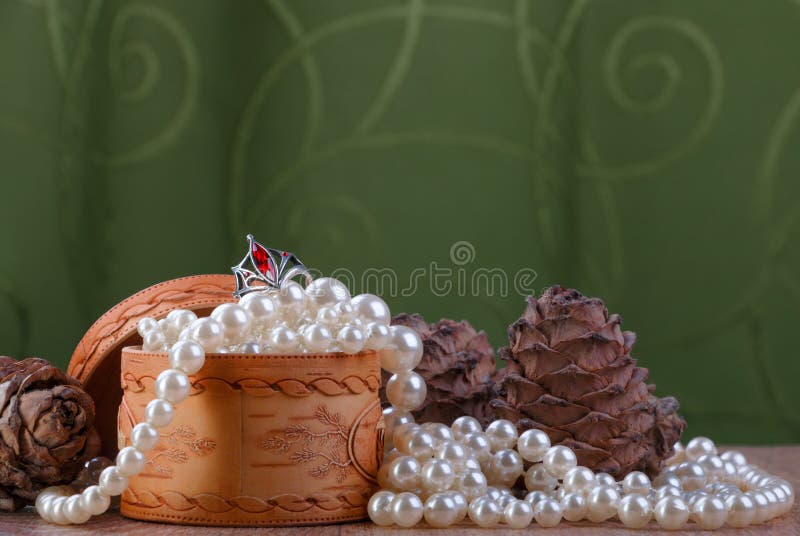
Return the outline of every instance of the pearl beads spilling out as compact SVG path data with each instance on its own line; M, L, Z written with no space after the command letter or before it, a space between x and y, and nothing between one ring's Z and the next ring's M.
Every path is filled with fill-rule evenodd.
M788 483L749 465L740 453L716 456L716 446L705 441L694 443L694 461L677 460L652 481L643 472L633 471L619 482L607 473L597 473L577 464L575 453L565 446L551 446L548 436L540 430L529 430L517 437L504 420L492 422L483 432L477 420L467 416L456 419L447 433L440 424L428 423L417 425L405 410L390 408L386 411L388 427L394 428L394 443L408 455L402 456L395 450L387 453L378 478L385 490L378 492L367 511L376 524L385 524L389 518L384 505L398 492L411 493L424 500L424 519L431 527L446 527L458 523L465 513L445 498L446 494L455 494L469 504L468 513L471 522L482 528L501 526L524 529L534 521L541 527L553 527L565 522L589 521L598 523L617 518L626 528L643 529L653 521L664 529L677 530L692 522L705 529L718 528L726 523L732 527L743 527L769 519L790 510L795 493ZM523 501L513 488L526 465L524 480L528 492ZM720 471L726 462L736 469L731 472ZM388 478L380 476L388 466ZM457 475L451 480L450 469ZM427 449L433 443L432 455Z

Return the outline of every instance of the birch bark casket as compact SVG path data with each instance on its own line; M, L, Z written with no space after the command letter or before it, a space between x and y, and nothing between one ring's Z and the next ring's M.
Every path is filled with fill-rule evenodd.
M290 356L264 355L208 354L204 368L190 379L193 385L189 398L178 406L172 424L159 430L162 436L155 449L147 453L145 471L130 480L130 487L121 497L121 512L128 517L174 523L210 525L295 525L332 523L366 518L366 503L377 486L375 477L382 452L382 420L379 400L380 366L376 352L366 351L356 354L310 354ZM119 448L130 444L130 430L142 419L145 405L154 398L154 379L169 366L167 353L143 352L137 345L136 324L142 316L164 317L171 309L192 308L202 315L220 303L232 300L233 276L197 276L214 279L213 284L228 293L208 293L211 280L195 279L192 284L202 283L206 297L201 300L187 296L121 321L119 311L136 311L136 296L154 296L147 290L133 296L102 317L117 327L114 335L94 325L77 349L69 368L83 375L88 386L95 386L105 403L115 400L120 412L113 415L113 445L104 433L104 453L113 457ZM186 279L163 283L160 290L187 286ZM91 334L102 333L105 345ZM119 370L117 378L109 378L109 371Z

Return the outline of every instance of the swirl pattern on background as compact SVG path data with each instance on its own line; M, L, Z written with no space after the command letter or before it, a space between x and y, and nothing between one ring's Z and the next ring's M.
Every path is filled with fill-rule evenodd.
M679 397L693 434L713 435L721 441L798 441L800 417L790 411L800 400L792 382L800 368L793 356L793 321L800 312L798 173L800 169L800 76L794 68L800 1L782 0L763 6L736 0L651 5L643 2L396 0L381 3L266 0L237 3L106 3L99 0L19 0L0 4L0 157L5 178L0 191L0 242L4 247L0 316L10 351L43 355L63 365L80 335L105 309L138 289L184 274L221 272L237 257L243 234L252 232L294 252L323 272L392 268L402 280L427 263L444 261L446 268L499 266L507 272L528 274L521 286L561 283L604 298L640 336L637 351L662 392ZM435 295L422 280L418 293L390 299L392 310L470 319L498 345L524 305L519 297ZM764 30L718 15L723 11L766 21ZM471 257L452 257L449 248L459 240L471 244Z

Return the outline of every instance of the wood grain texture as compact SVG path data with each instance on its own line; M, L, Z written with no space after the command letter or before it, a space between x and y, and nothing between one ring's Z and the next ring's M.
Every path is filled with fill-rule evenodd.
M231 533L246 534L265 533L286 536L321 536L393 534L428 534L440 536L474 535L485 534L489 531L493 534L520 534L520 531L500 528L494 529L479 529L467 524L446 530L421 528L412 530L393 528L381 529L369 523L357 523L311 527L283 528L228 528L169 525L129 520L116 513L107 514L93 520L80 528L52 526L41 521L32 510L0 515L0 534L60 535L85 534L89 532L123 534L133 536L151 536L155 534L171 536L206 536ZM735 447L745 453L749 461L775 474L790 481L796 490L800 489L800 446L781 446L777 447ZM702 532L697 525L690 524L685 531L661 531L653 521L645 530L627 531L619 522L611 522L600 525L588 523L563 523L556 528L547 529L547 536L572 535L620 535L630 534L665 535L697 534ZM750 535L793 536L800 534L800 505L797 501L789 514L765 524L744 529L723 528L706 534L746 536Z

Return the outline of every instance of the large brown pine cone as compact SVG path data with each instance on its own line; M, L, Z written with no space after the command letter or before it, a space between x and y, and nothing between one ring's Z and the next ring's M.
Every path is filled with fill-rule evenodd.
M658 398L652 394L656 386L645 384L649 370L637 366L630 353L636 338L634 333L621 331L619 315L609 315L603 302L596 298L587 298L575 290L555 286L546 290L538 300L534 297L527 298L528 306L520 319L509 327L510 346L500 349L500 357L508 362L498 388L500 396L490 402L498 416L515 422L520 430L538 428L547 432L553 444L563 444L575 450L580 465L621 477L634 469L656 474L685 429L685 422L678 414L678 401L672 397Z
M99 436L93 426L94 406L92 399L83 390L80 383L43 359L33 358L17 361L8 357L0 357L0 510L11 511L33 502L41 489L48 486L70 483L81 470L86 461L97 455L100 445Z
M413 412L417 422L440 422L450 425L459 415L472 415L485 424L491 420L491 410L488 404L493 394L493 375L496 369L494 352L484 332L477 332L468 322L443 319L429 325L419 314L399 314L392 319L392 325L402 325L415 330L423 341L424 351L422 360L415 370L424 378L427 384L427 397L422 407ZM381 401L387 403L383 388L380 389ZM384 371L383 385L391 375Z

